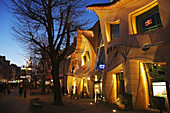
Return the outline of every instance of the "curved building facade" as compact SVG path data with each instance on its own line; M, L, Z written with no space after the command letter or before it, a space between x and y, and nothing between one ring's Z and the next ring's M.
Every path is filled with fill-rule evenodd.
M170 67L170 55L169 51L170 45L170 13L169 9L170 0L113 0L112 2L103 4L94 4L87 6L87 9L92 10L98 15L100 23L101 29L105 50L105 66L103 78L103 93L105 97L107 102L116 103L121 106L124 105L134 109L146 109L150 108L159 109L158 104L162 98L162 110L169 110L169 97Z

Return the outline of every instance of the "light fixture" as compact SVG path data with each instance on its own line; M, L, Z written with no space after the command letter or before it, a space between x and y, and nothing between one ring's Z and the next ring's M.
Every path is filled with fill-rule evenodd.
M114 108L113 111L115 113L116 111Z
M152 45L147 43L143 45L142 50L145 51L149 50L151 46Z
M142 50L145 51L149 50L151 48L149 47L162 45L164 44L168 44L168 42L162 41L154 43L151 44L147 43L146 43L142 46Z

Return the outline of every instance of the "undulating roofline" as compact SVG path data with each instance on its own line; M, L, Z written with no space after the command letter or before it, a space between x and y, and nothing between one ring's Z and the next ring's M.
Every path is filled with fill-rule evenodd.
M113 4L114 4L120 0L113 0L112 2L106 3L93 4L86 6L87 7L94 7L98 6L99 7L109 6Z

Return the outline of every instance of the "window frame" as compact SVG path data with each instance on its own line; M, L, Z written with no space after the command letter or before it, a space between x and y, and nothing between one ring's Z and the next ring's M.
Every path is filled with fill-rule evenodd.
M140 15L145 12L149 10L158 5L158 1L157 0L153 0L153 1L142 7L137 9L132 12L130 12L128 17L129 29L129 35L137 34L138 32L137 33L136 19L137 16Z
M110 24L110 39L112 40L116 39L120 37L120 24L119 23L117 24ZM117 33L115 35L115 32L119 32ZM114 29L114 30L113 31L113 29Z
M159 11L158 5L156 5L156 6L145 12L141 14L136 17L136 23L137 33L142 33L151 31L162 28L163 27L162 24L160 16ZM147 25L151 27L144 27L143 25L143 21L146 21L147 18L150 18L154 19L150 21L153 21L155 25L150 26L152 23L149 25Z

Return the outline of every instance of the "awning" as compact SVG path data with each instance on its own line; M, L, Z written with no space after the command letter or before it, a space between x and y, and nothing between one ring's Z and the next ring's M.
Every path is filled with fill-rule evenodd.
M126 44L112 44L109 48L108 46L107 53L108 53L112 51L116 51L115 52L114 56L116 57L118 52L119 53L120 53L124 59L126 63L126 61L127 57L131 51L135 49L140 48L139 46L135 46Z
M122 49L122 50L126 48L128 49L129 48L141 48L139 46L135 46L126 44L112 44L109 48L108 46L107 53L108 53L113 50L115 50Z

